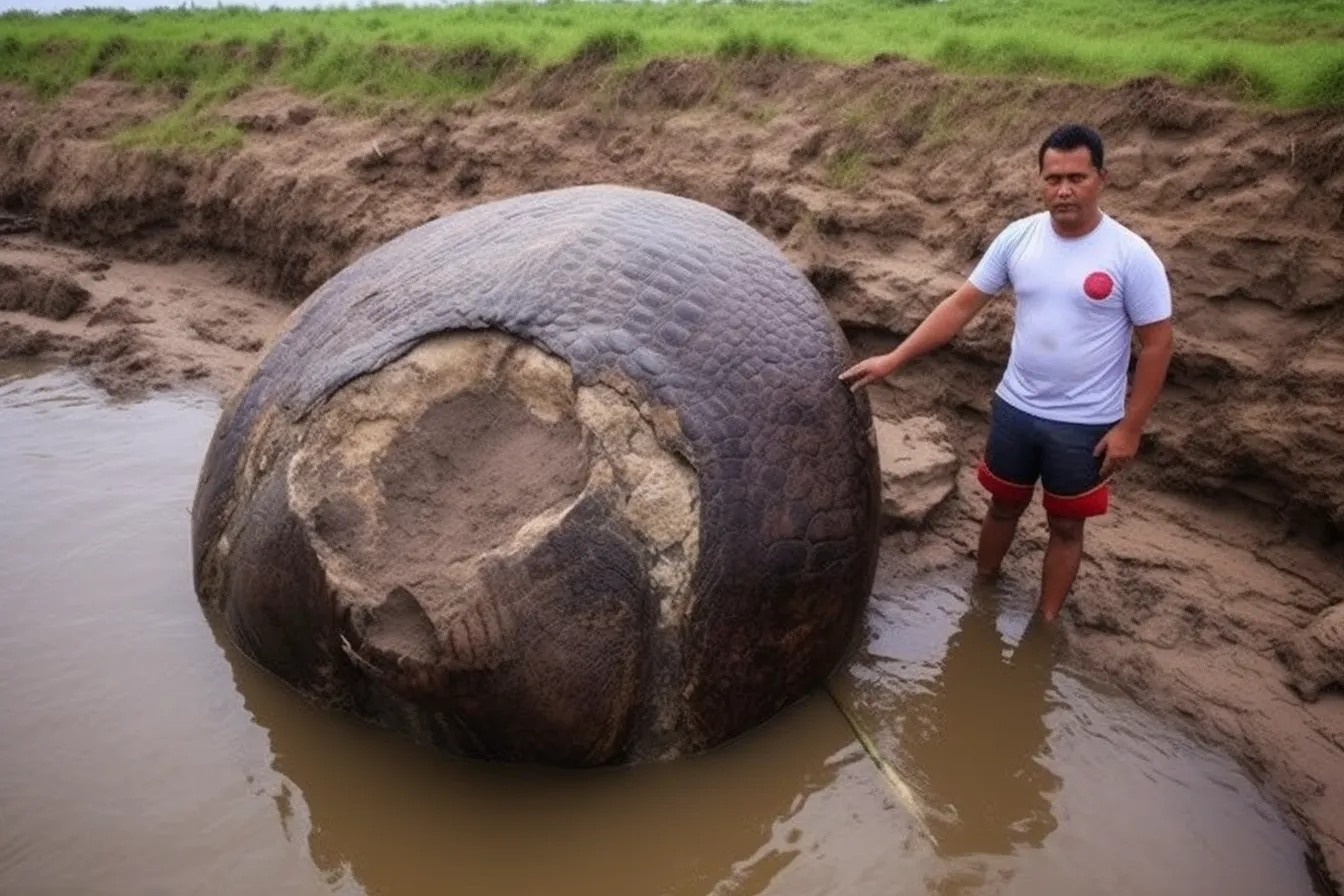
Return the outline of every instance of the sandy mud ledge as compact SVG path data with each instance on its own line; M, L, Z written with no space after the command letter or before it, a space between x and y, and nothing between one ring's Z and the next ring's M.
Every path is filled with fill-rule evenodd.
M1114 513L1092 527L1082 579L1065 612L1073 656L1153 709L1178 719L1245 763L1310 839L1336 889L1344 883L1344 595L1344 420L1337 408L1344 386L1344 114L1256 114L1152 80L1113 90L949 79L898 59L852 68L795 63L741 65L659 60L621 79L593 67L564 66L430 119L406 114L351 121L283 90L258 91L236 98L223 112L248 132L245 148L227 158L113 150L107 139L120 128L171 109L171 98L92 80L56 105L41 105L19 90L0 86L0 355L48 357L84 366L114 394L194 382L223 393L238 383L295 302L360 254L426 219L491 198L575 183L606 181L658 188L715 204L751 223L806 269L862 354L892 345L957 283L1002 223L1031 209L1035 144L1062 117L1088 120L1103 129L1112 151L1106 209L1150 238L1171 269L1179 336L1169 387L1144 442L1143 460L1118 486ZM954 346L872 393L878 416L894 424L933 417L935 470L912 473L933 498L882 546L902 571L967 570L984 499L969 471L983 440L988 396L1007 353L1011 310L994 306ZM1033 588L1045 533L1039 506L1030 515L1007 572Z

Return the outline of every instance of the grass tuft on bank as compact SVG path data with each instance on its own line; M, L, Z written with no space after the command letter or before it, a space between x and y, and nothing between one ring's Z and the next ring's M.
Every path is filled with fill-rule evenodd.
M249 85L245 79L234 78L207 85L199 84L191 89L179 106L164 116L126 129L115 135L113 141L117 146L156 149L184 148L207 153L224 152L238 148L244 143L244 133L236 125L221 119L214 113L218 106L245 91Z
M953 72L1038 77L1104 84L1156 73L1186 84L1214 85L1246 100L1274 106L1344 109L1344 0L1134 0L1123 5L1093 0L817 0L809 2L588 2L553 0L545 3L495 2L445 7L388 7L305 11L236 7L146 12L86 11L54 15L0 14L0 80L26 84L43 97L58 96L85 78L100 75L166 87L182 96L219 96L221 85L233 89L263 83L284 84L310 94L374 108L394 99L441 105L485 91L512 74L573 60L592 65L635 65L655 56L696 56L735 60L767 58L864 62L883 52L926 61ZM234 138L222 130L215 138L225 143Z

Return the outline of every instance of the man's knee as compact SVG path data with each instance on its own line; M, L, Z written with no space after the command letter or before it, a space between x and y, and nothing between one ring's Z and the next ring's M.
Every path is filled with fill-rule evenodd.
M993 497L989 506L988 513L991 518L1002 522L1015 521L1021 517L1030 504L1030 500L1015 500Z
M1084 531L1085 519L1075 517L1064 517L1047 514L1047 521L1051 537L1068 542L1081 541Z

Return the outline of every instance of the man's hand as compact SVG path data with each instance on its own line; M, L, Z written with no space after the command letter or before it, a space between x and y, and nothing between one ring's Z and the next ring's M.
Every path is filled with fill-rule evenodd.
M898 369L950 341L993 297L966 281L958 290L938 304L910 335L892 352L863 360L842 373L839 378L843 381L852 381L850 390L854 392L893 373Z
M1122 421L1110 429L1098 443L1094 451L1094 456L1104 456L1099 475L1104 480L1130 463L1137 454L1140 443L1141 433Z
M1162 388L1172 353L1173 327L1171 320L1167 319L1136 327L1140 348L1132 389L1125 418L1110 430L1097 445L1094 455L1106 454L1099 474L1104 478L1128 465L1137 453L1145 421L1154 405Z
M859 362L840 374L840 380L845 381L853 381L850 386L851 391L855 392L868 385L891 374L897 367L896 359L890 354L885 354L871 357Z

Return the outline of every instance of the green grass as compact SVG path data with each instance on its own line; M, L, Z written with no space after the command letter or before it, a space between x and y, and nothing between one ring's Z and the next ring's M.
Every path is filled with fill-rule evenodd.
M193 88L178 107L166 115L152 121L123 130L112 139L115 144L125 147L160 148L182 147L208 153L235 149L243 144L243 132L231 123L219 120L213 111L222 103L244 91L249 84L244 78L236 77L208 84L202 82Z
M88 11L48 16L20 13L0 14L0 79L29 85L42 96L56 96L94 73L167 87L183 95L219 96L220 85L285 84L307 93L372 105L398 99L438 106L487 90L503 76L577 58L599 65L631 66L654 56L699 56L724 59L810 58L859 63L885 52L927 61L950 71L991 75L1027 75L1103 84L1156 73L1183 83L1221 85L1248 100L1273 106L1344 108L1344 0L945 0L813 0L809 2L583 2L560 0L543 4L498 2L456 7L260 11L243 7L139 13Z
M226 122L216 121L207 116L193 115L176 111L154 121L129 128L117 134L113 141L117 145L125 147L137 147L155 149L183 148L207 153L235 149L243 144L243 133L235 126Z
M840 150L828 160L825 167L824 179L826 184L834 189L843 190L851 190L866 182L869 172L868 156L864 150L856 148Z

